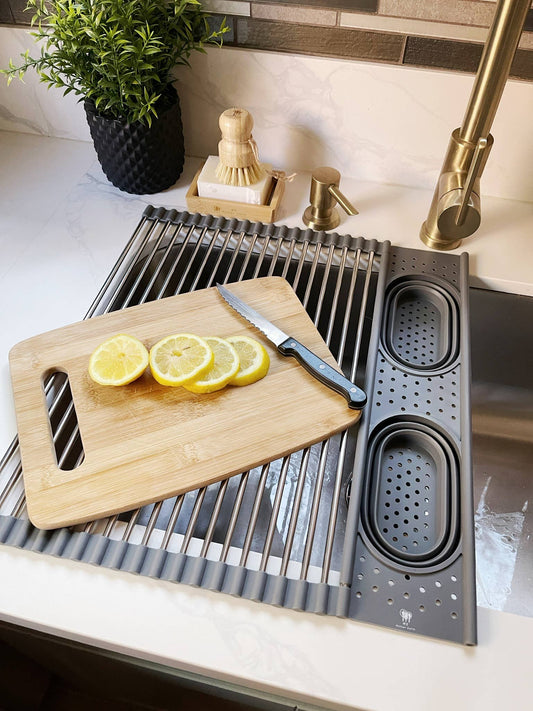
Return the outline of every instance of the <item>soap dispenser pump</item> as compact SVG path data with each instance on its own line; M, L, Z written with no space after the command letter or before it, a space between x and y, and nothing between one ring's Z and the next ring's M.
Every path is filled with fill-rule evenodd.
M358 211L353 206L339 190L340 174L336 169L329 167L319 167L313 171L311 179L310 196L310 204L306 209L303 215L303 221L309 228L320 230L331 230L338 226L340 219L338 212L334 207L338 203L348 215L357 215Z

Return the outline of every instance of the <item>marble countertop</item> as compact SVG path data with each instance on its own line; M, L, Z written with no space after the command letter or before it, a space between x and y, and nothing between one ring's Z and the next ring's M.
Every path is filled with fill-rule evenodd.
M215 679L331 709L432 710L525 708L532 690L528 648L533 637L533 619L478 608L479 646L464 648L343 620L287 611L197 589L70 562L0 546L0 618L6 620ZM8 350L21 339L82 319L148 204L185 209L185 192L200 161L190 159L176 187L158 195L136 197L119 192L104 178L90 143L0 131L0 237L2 249L0 286L3 306L0 319L0 450L5 451L16 432L8 366ZM470 253L471 282L475 285L533 295L533 243L531 239L533 204L497 199L484 199L482 228L462 247ZM424 249L417 236L431 199L430 191L341 179L341 189L361 213L355 217L344 217L337 231ZM303 227L301 216L308 197L309 175L300 174L287 186L278 223Z

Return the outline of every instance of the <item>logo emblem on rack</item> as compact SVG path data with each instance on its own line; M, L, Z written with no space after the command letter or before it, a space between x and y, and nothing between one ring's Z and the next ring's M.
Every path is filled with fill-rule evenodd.
M409 629L413 614L410 610L401 609L400 612L402 626Z

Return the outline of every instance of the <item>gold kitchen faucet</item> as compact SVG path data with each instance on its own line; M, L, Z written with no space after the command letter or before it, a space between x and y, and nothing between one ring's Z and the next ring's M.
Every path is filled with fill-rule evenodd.
M457 248L463 239L473 234L479 227L481 218L480 197L480 181L493 141L490 131L510 70L532 0L499 0L483 52L466 112L461 127L453 131L441 170L427 218L421 229L420 238L428 247L438 250L449 250Z

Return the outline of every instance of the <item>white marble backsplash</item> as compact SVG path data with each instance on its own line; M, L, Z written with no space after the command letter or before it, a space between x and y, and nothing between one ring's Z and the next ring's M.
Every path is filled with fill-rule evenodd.
M176 76L182 107L187 154L195 156L215 155L219 138L218 115L234 104L248 108L255 119L254 134L262 160L288 172L310 170L320 165L334 166L345 176L368 181L426 188L433 188L452 130L461 124L474 77L470 75L361 62L224 48L191 56L191 68L177 67ZM533 141L529 118L533 113L533 83L513 80L507 84L492 131L496 141L482 180L483 194L531 202L533 198ZM91 141L82 104L71 94L64 98L61 91L47 88L28 72L23 83L14 80L9 88L0 76L0 130L35 133L48 136ZM15 58L34 42L26 30L0 27L0 66L6 67L10 57Z

